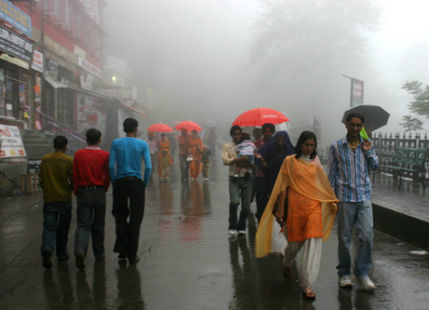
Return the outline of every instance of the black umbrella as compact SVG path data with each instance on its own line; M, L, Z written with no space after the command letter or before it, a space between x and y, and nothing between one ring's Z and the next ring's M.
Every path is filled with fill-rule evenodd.
M353 112L358 113L365 117L365 121L364 126L367 132L372 132L377 129L387 124L390 114L379 106L375 105L359 105L346 110L344 113L342 120L343 123L346 123L346 119L348 114Z

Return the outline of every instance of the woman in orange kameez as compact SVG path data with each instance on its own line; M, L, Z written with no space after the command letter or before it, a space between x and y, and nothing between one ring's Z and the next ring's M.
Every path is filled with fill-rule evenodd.
M337 208L336 204L338 200L321 165L316 153L317 139L313 132L305 131L299 137L296 147L296 154L286 157L281 168L269 201L259 224L255 244L256 257L262 257L271 252L272 227L274 218L282 225L286 225L285 233L288 243L285 252L283 267L283 274L287 277L292 277L292 266L299 251L303 250L302 261L298 270L302 291L305 298L314 299L316 294L311 290L319 271L322 246L322 242L327 240L331 231ZM272 214L276 204L279 208ZM283 221L287 213L286 223ZM285 202L287 206L287 211L285 209Z
M169 173L170 167L172 164L172 160L170 150L170 143L166 135L165 133L161 134L161 139L158 143L158 173L160 181L168 181L169 179Z
M190 156L189 169L190 176L192 180L196 180L196 179L200 173L201 173L203 164L202 161L202 154L204 147L202 140L199 137L196 130L193 130L191 135L188 140L188 152Z

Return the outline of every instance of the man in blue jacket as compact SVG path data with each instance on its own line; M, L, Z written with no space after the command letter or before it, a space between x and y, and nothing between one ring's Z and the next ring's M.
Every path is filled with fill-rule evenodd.
M112 213L115 218L116 228L116 239L114 247L114 252L119 253L118 257L121 262L127 259L131 265L139 261L137 254L141 222L143 218L145 202L145 188L149 180L152 168L151 165L149 145L146 142L136 138L138 127L138 121L132 118L128 118L123 121L123 126L126 137L114 140L110 149L109 168L110 176L113 187L113 208ZM141 164L143 158L145 167L143 179L141 173Z

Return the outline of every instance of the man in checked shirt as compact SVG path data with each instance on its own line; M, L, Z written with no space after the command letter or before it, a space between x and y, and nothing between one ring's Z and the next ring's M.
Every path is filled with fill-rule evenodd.
M340 287L351 287L351 259L350 250L353 228L355 228L359 242L353 270L355 275L359 280L364 290L371 291L376 288L369 276L369 271L372 264L373 232L373 216L371 198L370 170L376 170L380 163L370 140L364 140L359 136L365 120L363 116L357 113L349 113L346 118L347 136L333 143L330 148L329 159L329 178L331 185L340 201L338 211L338 255L339 263L337 267Z

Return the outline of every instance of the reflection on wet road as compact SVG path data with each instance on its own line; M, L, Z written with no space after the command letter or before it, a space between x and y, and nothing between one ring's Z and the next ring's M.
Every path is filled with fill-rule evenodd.
M55 263L51 271L46 271L42 268L40 255L41 221L40 197L12 199L0 208L1 235L0 240L0 309L119 309L214 309L259 310L272 309L375 309L429 309L429 256L416 256L408 252L414 248L376 231L373 277L379 290L372 294L364 293L357 284L350 290L339 289L335 269L337 240L335 229L329 241L324 244L320 273L314 289L317 294L317 301L311 302L303 299L296 279L286 280L281 273L282 255L273 255L258 260L254 256L254 237L257 225L253 216L249 220L247 236L229 240L227 230L228 202L228 186L226 169L218 162L213 164L209 183L200 181L185 183L177 181L178 172L173 173L172 182L158 182L154 180L148 187L145 214L142 226L139 253L141 260L137 265L120 265L112 251L115 231L111 210L111 196L109 192L106 219L106 262L95 262L91 253L87 259L87 268L82 272L76 268L73 257L67 262ZM69 251L72 255L75 224L70 231Z

